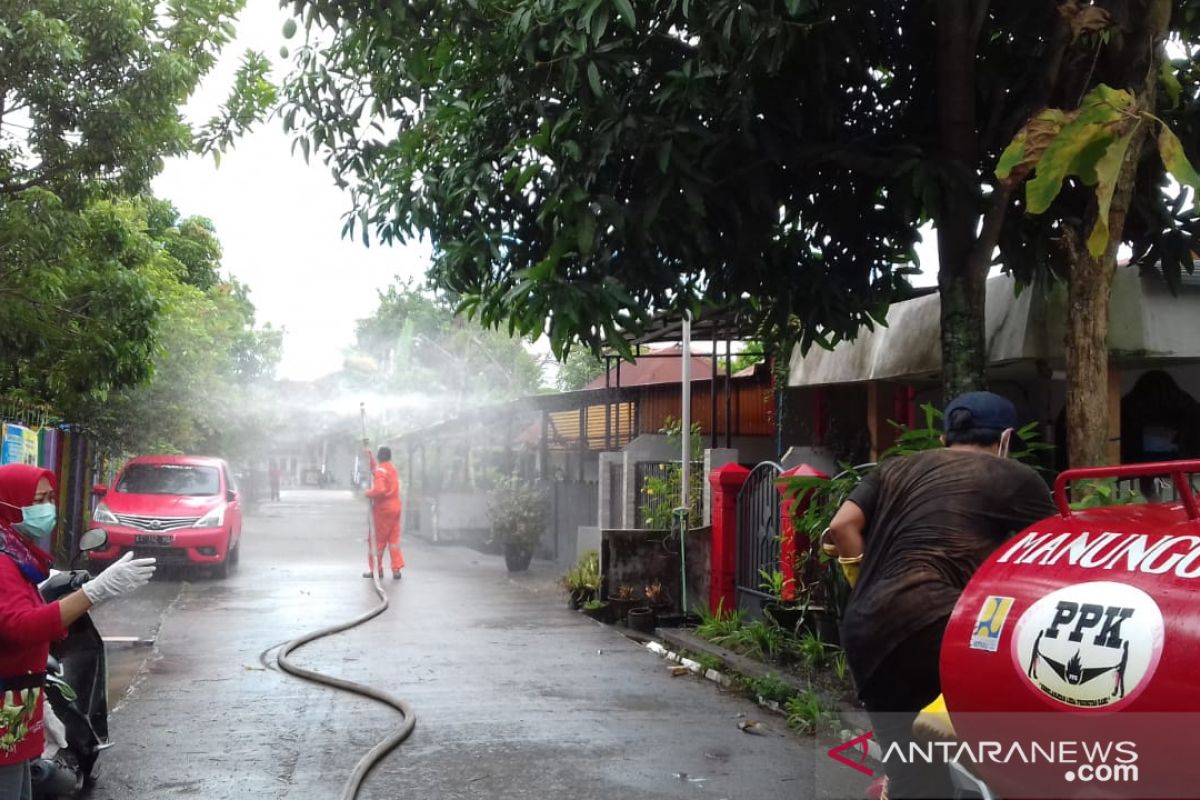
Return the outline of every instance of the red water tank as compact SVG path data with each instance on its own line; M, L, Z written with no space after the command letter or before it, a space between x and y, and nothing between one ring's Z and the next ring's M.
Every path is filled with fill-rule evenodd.
M1105 785L1100 795L1095 766L1102 762L1101 776L1137 775L1133 797L1178 796L1173 788L1146 781L1174 780L1164 769L1183 779L1182 765L1194 763L1198 755L1163 738L1170 728L1186 729L1200 720L1200 513L1187 476L1200 471L1200 461L1067 471L1054 484L1058 515L1033 525L1001 546L976 573L958 601L945 634L941 656L941 686L954 725L963 742L1000 742L1006 747L1019 740L1041 737L1054 751L1030 764L1029 753L1018 751L1004 764L984 756L977 768L990 782L1002 784L1001 796L1034 796L1053 785L1058 796L1122 796L1130 786ZM1180 502L1130 505L1071 511L1067 496L1068 483L1085 479L1126 479L1170 474ZM1078 739L1114 739L1127 745L1122 751L1085 750L1074 760L1059 757L1055 737L1080 745ZM1061 775L1059 785L1040 782Z

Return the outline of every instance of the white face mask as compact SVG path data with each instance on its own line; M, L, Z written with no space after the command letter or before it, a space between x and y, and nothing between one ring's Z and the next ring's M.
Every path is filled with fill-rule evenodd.
M1000 440L999 447L997 455L1002 458L1007 458L1009 453L1011 437L1014 432L1014 429L1010 428L1004 430L1001 435Z

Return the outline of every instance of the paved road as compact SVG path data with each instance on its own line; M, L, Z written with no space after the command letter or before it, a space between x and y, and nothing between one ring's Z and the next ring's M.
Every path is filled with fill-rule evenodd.
M753 705L692 677L672 678L664 662L611 629L564 609L548 564L511 579L500 559L461 549L408 541L405 580L388 586L393 608L369 625L299 651L298 663L389 689L411 701L418 713L417 733L370 776L361 798L557 798L609 800L652 798L803 798L861 791L862 779L827 759L812 741L787 733L780 720L770 717L767 735L749 736L736 727L741 715L763 718ZM352 617L371 606L374 598L362 572L364 506L345 492L292 491L246 520L241 568L228 580L157 580L144 592L101 609L99 623L106 635L157 637L154 647L112 646L115 747L105 754L97 800L157 800L161 798L335 798L356 759L395 725L395 712L363 700L280 674L264 651L305 631Z

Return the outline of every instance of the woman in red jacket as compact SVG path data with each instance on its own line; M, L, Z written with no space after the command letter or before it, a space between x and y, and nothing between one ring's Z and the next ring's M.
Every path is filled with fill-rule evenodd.
M47 551L56 522L55 479L50 471L27 465L0 465L0 800L29 800L31 796L29 761L42 755L43 743L43 686L50 642L65 635L66 628L96 604L144 585L154 572L154 559L132 560L129 553L79 590L52 604L43 603L37 585L47 577L53 560Z

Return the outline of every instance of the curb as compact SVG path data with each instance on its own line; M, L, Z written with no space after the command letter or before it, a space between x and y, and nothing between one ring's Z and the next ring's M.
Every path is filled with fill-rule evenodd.
M669 660L677 662L699 676L703 667L698 662L680 655L678 651L701 653L718 658L730 667L732 672L761 680L769 675L797 691L804 691L810 688L808 684L790 675L770 669L764 664L713 644L684 630L671 630L657 629L656 634L664 642L655 641L644 642L647 649ZM872 729L872 724L865 710L840 700L830 699L841 728L838 738L845 742ZM709 669L702 676L726 688L730 687L732 679L728 674ZM883 756L878 744L872 739L869 743L870 757L877 761ZM759 698L758 705L776 712L783 713L776 702L764 702Z
M669 651L660 643L656 641L651 641L644 644L646 648L660 656L680 664L693 673L716 683L724 688L729 688L733 682L731 678L714 669L704 669L702 665L691 659L682 656L675 652Z

